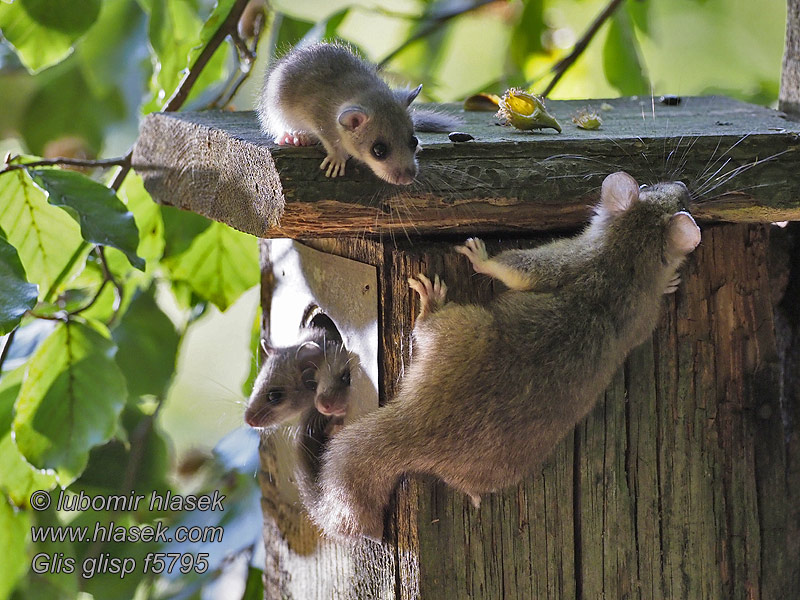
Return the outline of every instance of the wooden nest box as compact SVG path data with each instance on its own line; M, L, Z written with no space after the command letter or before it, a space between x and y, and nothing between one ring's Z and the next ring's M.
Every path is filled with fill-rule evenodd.
M321 147L279 148L259 132L254 114L223 112L155 114L145 118L133 162L155 200L205 215L261 238L264 332L276 344L288 343L310 315L327 314L361 363L352 387L360 410L372 410L393 396L409 355L409 336L418 307L406 279L419 273L438 273L448 284L452 301L484 302L503 286L473 273L467 260L453 252L453 244L475 234L485 238L491 250L534 245L545 236L571 234L585 223L605 175L623 169L644 184L675 177L702 193L692 210L703 230L703 241L687 262L678 294L669 297L653 339L634 350L593 412L558 447L542 469L515 487L485 498L480 509L434 480L412 477L400 484L388 529L389 544L339 545L321 538L303 514L293 489L282 435L263 439L261 451L267 598L587 598L780 598L800 586L800 440L794 431L800 411L786 378L800 347L778 303L787 286L796 293L799 282L789 279L789 260L771 240L772 221L800 220L800 124L777 112L718 97L692 97L673 107L634 97L609 100L602 129L586 132L571 125L570 116L588 102L549 102L548 108L564 126L564 132L520 132L497 125L490 113L465 113L462 128L476 139L456 144L445 134L422 134L419 182L402 188L385 184L351 160L345 178L327 179L319 168Z

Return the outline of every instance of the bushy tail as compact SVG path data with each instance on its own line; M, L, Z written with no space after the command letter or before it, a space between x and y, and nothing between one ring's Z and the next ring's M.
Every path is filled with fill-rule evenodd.
M446 112L429 109L412 109L410 114L414 126L414 130L420 132L451 132L455 130L463 124L463 120L457 116Z
M356 422L341 429L328 443L323 453L319 475L313 479L306 477L305 481L300 483L303 500L310 517L325 534L330 536L352 538L364 536L380 541L383 537L384 513L392 492L400 476L408 467L406 456L398 446L398 422L395 407L390 405L372 412Z

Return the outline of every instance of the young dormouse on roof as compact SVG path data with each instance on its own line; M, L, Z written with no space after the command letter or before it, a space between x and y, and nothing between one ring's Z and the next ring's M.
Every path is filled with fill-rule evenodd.
M358 57L346 46L330 43L320 43L294 49L279 60L267 73L261 94L257 102L257 111L262 130L273 137L279 145L307 145L321 143L327 154L320 167L329 178L345 175L345 163L351 156L364 163L380 178L392 184L407 185L414 181L418 170L416 155L420 145L414 131L448 131L460 121L443 113L427 112L409 113L409 106L421 91L422 85L413 90L392 90L380 77L376 66Z

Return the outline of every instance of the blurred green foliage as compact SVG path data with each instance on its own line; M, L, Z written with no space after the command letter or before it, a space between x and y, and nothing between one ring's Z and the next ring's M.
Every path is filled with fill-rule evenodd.
M199 597L223 568L222 556L214 556L210 573L155 584L140 571L125 578L30 573L31 556L43 550L81 559L89 550L85 544L30 542L31 525L117 520L125 525L174 519L174 515L84 513L77 517L30 510L30 492L39 489L108 494L167 489L173 472L167 435L155 425L174 378L177 357L192 327L212 303L223 311L258 282L257 240L199 216L154 204L135 173L129 173L117 192L110 187L110 173L101 169L81 172L41 167L0 174L0 334L4 334L0 376L0 546L5 549L0 578L0 598L69 598L81 591L102 598ZM235 4L234 0L0 0L0 152L82 158L122 155L134 141L140 116L163 107ZM544 90L556 62L567 54L608 0L271 0L254 76L234 99L237 108L250 108L266 63L295 44L339 37L376 62L385 62L386 77L398 85L423 83L426 100L455 101L477 91L500 93L512 85ZM786 10L784 0L626 0L550 94L556 98L604 97L628 94L724 94L765 105L776 102ZM261 597L261 582L253 556L259 534L254 468L224 457L253 452L254 440L241 431L226 438L214 460L200 461L198 489L218 489L222 480L235 503L225 517L225 528L250 532L224 547L225 552L247 554L252 566L241 581L241 598ZM234 45L225 43L214 52L189 95L188 108L203 108L239 70ZM140 556L143 544L107 544L100 549L119 556ZM258 346L257 329L242 332L253 353ZM19 156L17 163L36 160L36 156Z

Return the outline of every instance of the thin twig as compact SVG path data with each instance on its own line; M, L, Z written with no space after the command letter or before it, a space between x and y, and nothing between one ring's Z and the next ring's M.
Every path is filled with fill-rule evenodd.
M56 166L61 165L87 167L107 168L124 165L126 157L121 157L105 159L81 159L62 157L58 157L50 159L45 159L27 163L22 163L10 164L10 161L14 160L18 157L10 157L6 162L4 168L0 171L0 175L16 170L32 168L42 166Z
M436 31L453 18L466 14L472 11L497 1L498 0L477 0L475 3L464 8L449 12L430 18L418 31L408 38L386 56L378 63L378 68L383 67L402 51L415 42L431 34Z
M256 16L254 26L253 35L250 47L247 47L236 29L231 35L238 50L237 57L238 67L216 98L206 108L219 108L227 106L233 99L243 84L252 73L252 67L256 57L256 53L266 20L266 15L262 12ZM242 48L237 44L243 44Z
M553 66L551 70L555 75L541 95L546 98L561 78L583 52L601 27L612 15L618 7L625 0L611 0L575 45L571 53Z
M163 112L172 112L178 110L185 102L193 86L203 69L213 56L217 49L228 36L236 32L237 24L249 0L237 0L225 20L216 31L191 67L173 95L162 109Z

